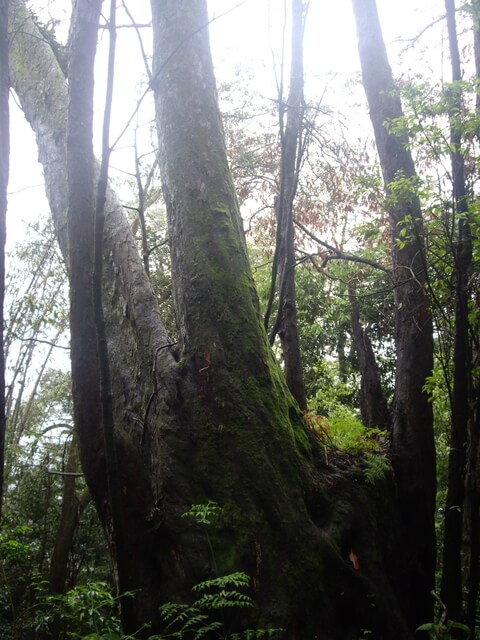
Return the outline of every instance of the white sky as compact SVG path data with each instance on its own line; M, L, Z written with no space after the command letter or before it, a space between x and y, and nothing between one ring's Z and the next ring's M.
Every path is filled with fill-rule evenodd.
M278 50L281 44L284 0L209 0L211 16L223 15L213 22L210 28L213 53L217 76L220 81L231 78L236 67L243 64L254 67L256 88L269 97L275 97L275 81L272 50L276 49L275 59L279 59ZM311 0L305 47L306 90L324 92L326 73L341 82L359 69L355 30L350 0ZM19 112L12 108L11 119L11 165L9 191L8 231L9 243L28 232L20 222L33 220L49 211L43 193L41 169L35 161L37 155L33 135ZM412 38L443 11L443 0L401 0L377 0L385 39L389 47L391 63L394 69L398 67L399 53L405 49L405 43L394 45L396 38ZM138 44L132 29L121 29L118 36L116 92L112 139L121 131L135 107L143 74L143 64L138 54ZM71 0L32 0L31 5L65 21L58 27L60 32L66 34L68 30L65 19ZM130 149L131 136L127 135L112 157L112 165L128 170L132 157ZM97 95L98 99L97 116L100 122L103 109L102 77L105 72L105 58L101 52L107 43L104 35L98 58ZM149 21L149 0L133 0L128 4L136 19L142 23ZM442 55L432 47L430 56L422 62L425 67L440 68ZM438 42L440 27L436 26L423 37L422 43ZM141 112L139 120L144 124L148 121L149 113ZM408 53L402 52L402 63L408 58ZM145 37L148 42L149 32L145 28ZM119 14L119 24L126 19Z

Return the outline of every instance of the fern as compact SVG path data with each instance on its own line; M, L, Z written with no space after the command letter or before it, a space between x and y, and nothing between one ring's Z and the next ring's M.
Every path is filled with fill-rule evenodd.
M249 576L243 572L235 572L228 574L204 581L197 584L192 587L192 592L204 591L215 588L223 589L229 586L233 586L237 588L249 586L250 580Z
M222 508L216 502L209 500L207 503L193 504L189 510L182 514L182 517L192 517L200 524L210 525L212 521L218 518L222 511Z
M386 456L379 454L369 454L366 458L366 465L364 471L364 473L367 484L374 485L380 480L382 480L392 469L390 461L388 460Z
M160 607L160 614L168 631L167 635L158 636L158 640L165 640L169 638L180 640L200 640L213 632L220 638L224 640L252 640L275 637L280 631L279 629L252 629L237 633L229 633L224 629L223 614L224 610L233 609L252 608L254 604L252 598L240 590L249 586L250 579L247 574L240 572L236 572L204 581L193 586L192 592L201 596L190 605L183 603L166 603ZM217 614L222 621L212 619Z
M242 572L234 572L202 581L192 587L192 592L196 598L192 604L167 602L160 607L160 615L166 630L166 634L153 637L149 640L200 640L217 636L221 640L253 640L275 637L281 630L272 628L262 629L251 629L240 632L231 632L226 628L224 611L240 610L254 607L253 599L245 592L250 584L250 577ZM183 516L192 518L203 527L212 557L213 566L216 572L215 555L207 528L222 514L222 508L215 502L209 501L204 504L194 504Z
M246 630L241 633L234 633L228 636L228 640L257 640L267 638L274 638L278 636L284 629L270 628L264 629L252 629Z
M195 601L194 605L209 610L215 610L238 607L240 608L251 607L253 606L253 602L250 597L235 590L229 591L222 590L218 593L212 594L206 594L196 601Z

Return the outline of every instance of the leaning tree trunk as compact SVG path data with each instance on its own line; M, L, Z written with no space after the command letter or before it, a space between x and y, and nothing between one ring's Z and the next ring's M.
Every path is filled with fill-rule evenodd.
M368 102L387 195L387 206L391 225L393 271L395 290L395 323L396 373L392 425L392 459L395 471L405 542L403 572L397 577L399 593L412 629L425 622L433 619L433 600L430 593L434 586L435 556L435 537L434 520L436 481L432 407L424 388L427 378L431 375L433 363L432 321L425 287L427 280L421 208L416 191L416 174L407 138L389 133L388 120L403 117L401 102L397 94L382 35L375 0L353 0L363 81Z
M356 639L367 628L374 638L404 639L411 638L392 592L388 575L397 562L399 544L388 478L375 489L369 488L355 465L326 466L323 449L305 426L272 355L260 317L258 301L248 263L241 222L226 159L209 49L205 2L167 1L154 3L155 47L155 86L162 154L162 173L168 211L179 344L175 350L161 324L156 303L118 202L112 194L108 203L105 242L106 315L111 362L117 450L124 498L124 519L129 548L130 584L138 589L134 599L134 615L126 621L126 632L135 633L142 622L153 623L144 636L161 629L157 606L166 600L189 598L191 584L219 573L242 569L252 576L252 592L258 607L249 614L250 622L284 627L288 638ZM14 0L15 29L12 39L14 85L36 134L60 241L64 240L65 142L67 136L64 115L67 102L64 79L53 55L38 36L20 0ZM84 473L104 526L111 531L102 447L94 425L87 425L78 432ZM223 506L222 514L210 533L215 555L213 560L204 532L181 516L193 504L214 500ZM60 111L54 119L52 105Z
M4 330L5 259L6 220L7 202L7 190L9 171L9 109L8 105L10 84L9 80L8 57L8 1L0 4L0 521L3 501L4 475L5 435L6 425L5 396L5 379Z
M158 591L152 583L155 564L152 560L153 536L146 533L157 528L153 521L160 511L156 509L149 475L150 451L142 447L149 424L155 424L160 413L165 414L165 423L169 420L170 407L176 400L175 376L170 372L177 367L169 346L171 342L162 324L156 298L146 274L122 206L114 194L109 192L106 213L104 293L108 298L107 328L109 339L111 367L116 372L112 380L115 418L119 426L121 468L125 486L129 486L126 518L130 524L130 555L134 572L130 579L135 586L136 620L131 623L131 632L136 631L158 608ZM26 9L22 0L11 0L10 55L12 84L19 97L23 110L35 133L57 238L66 263L70 264L69 245L67 238L67 176L66 153L68 97L65 77L52 50ZM78 431L82 468L103 523L111 537L101 432L86 422L86 428ZM84 282L84 295L91 291L91 253L84 261L77 261L90 271ZM91 367L90 374L96 377L92 363L85 359L85 367ZM86 385L85 393L96 392Z

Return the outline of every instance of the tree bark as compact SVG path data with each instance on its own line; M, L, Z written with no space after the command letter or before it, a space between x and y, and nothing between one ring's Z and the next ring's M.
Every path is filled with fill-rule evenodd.
M467 607L466 622L472 633L472 640L479 636L476 631L477 608L480 583L480 387L479 380L472 377L472 414L470 423L469 444L467 468L467 497L469 505L470 534ZM480 112L480 93L478 89L480 81L480 0L472 0L475 72L477 86L476 109L477 117ZM474 348L471 356L472 370L478 360L479 356L478 342Z
M475 74L478 83L480 76L480 0L473 0L472 5L473 30L474 52ZM480 111L480 94L477 89L476 102L476 111Z
M8 60L8 1L0 3L0 522L3 502L6 418L5 395L5 365L4 342L4 307L5 285L5 251L6 229L7 197L7 190L9 171L9 108L8 103L10 86Z
M476 625L478 604L478 598L480 578L480 452L480 419L479 402L480 392L477 384L474 394L475 414L471 424L472 429L469 442L468 468L466 485L467 489L468 511L468 531L469 537L468 552L467 582L466 623L471 631L473 640L478 636Z
M435 537L434 520L436 481L432 406L423 388L432 371L433 361L432 322L426 290L427 279L421 208L416 191L416 174L407 139L389 132L388 121L403 116L400 99L397 94L382 35L375 0L353 0L363 81L367 98L386 190L392 238L392 257L395 292L395 320L396 374L392 424L392 460L395 470L405 543L405 560L402 575L398 576L398 587L411 628L433 619L433 600L430 593L434 586L435 556ZM398 179L406 181L401 189L395 191L395 183Z
M120 602L120 610L123 627L131 633L142 627L136 600L143 582L141 576L145 562L130 552L131 544L139 545L138 529L145 535L146 520L131 527L132 510L145 508L145 503L128 507L124 494L137 479L127 465L141 463L128 437L122 446L128 450L117 453L122 447L119 433L114 429L113 398L103 313L101 260L102 256L104 219L108 171L108 141L100 172L98 193L95 193L95 164L93 152L93 97L94 65L99 21L102 1L78 0L74 7L70 35L68 70L69 98L67 124L68 237L69 245L71 361L72 365L72 392L75 428L79 436L83 466L90 471L90 488L98 506L115 562ZM128 591L137 592L134 597L121 597Z

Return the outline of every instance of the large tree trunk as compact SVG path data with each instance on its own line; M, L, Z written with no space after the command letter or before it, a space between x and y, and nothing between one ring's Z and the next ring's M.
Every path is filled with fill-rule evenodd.
M9 109L8 105L10 84L9 79L8 56L8 2L4 1L0 5L0 521L3 501L5 440L6 421L5 400L5 366L4 343L4 305L5 283L5 250L6 228L7 196L7 190L9 171Z
M258 302L247 258L242 225L227 164L208 43L207 16L204 0L167 0L153 3L155 34L155 85L163 181L168 212L179 344L177 358L159 319L156 303L117 201L111 196L107 209L105 244L106 317L109 339L117 444L132 589L137 587L132 616L124 617L127 632L136 632L142 623L152 622L145 636L162 628L157 609L163 601L188 599L191 584L219 573L244 569L252 578L252 593L259 608L245 614L252 624L284 626L286 638L354 640L367 628L377 639L404 640L410 636L391 589L389 573L398 571L398 538L389 480L371 490L354 464L325 466L324 450L306 427L273 357L261 320ZM19 0L14 0L17 31L13 40L15 87L36 134L61 242L65 201L65 119L51 117L53 103L62 115L66 104L65 84L54 58L40 39ZM103 452L96 413L79 431L82 466L106 530L111 531ZM219 520L210 533L216 559L212 558L204 532L180 516L192 504L215 500L224 508ZM42 83L22 73L31 64L32 74L41 73Z
M392 257L395 289L395 321L396 375L392 424L392 450L405 542L405 564L397 585L412 629L433 618L433 602L430 592L434 586L435 556L435 537L434 520L436 481L432 406L424 390L425 382L432 372L433 360L432 322L426 290L426 269L421 210L416 191L416 173L406 138L389 133L387 120L402 117L402 107L395 87L384 44L376 7L375 0L353 0L363 81L368 102L387 195L387 205L390 219L393 253ZM403 179L403 187L396 190L394 183Z

